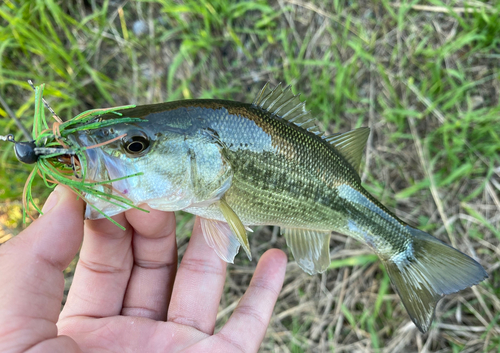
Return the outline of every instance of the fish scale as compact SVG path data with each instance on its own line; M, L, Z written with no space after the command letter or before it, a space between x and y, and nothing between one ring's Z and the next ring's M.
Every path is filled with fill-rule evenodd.
M352 169L324 139L309 133L288 122L274 118L248 106L245 114L234 115L231 126L226 127L231 131L239 131L240 120L249 119L255 121L262 129L261 135L266 134L271 137L265 153L239 148L225 154L234 171L232 186L225 195L228 202L244 220L248 220L249 224L271 224L281 226L291 226L308 229L333 230L346 230L342 220L349 216L346 211L350 210L352 217L356 217L356 204L349 204L338 197L338 192L335 187L341 185L352 185L354 190L358 189L362 193L367 194L352 175ZM258 194L259 204L246 207L247 200L253 196L247 190L255 190L254 195ZM390 237L395 248L401 248L400 241L393 241L401 237L401 230ZM302 216L293 223L288 223L291 215ZM382 215L383 219L397 219L388 212ZM321 200L314 196L314 188L322 195ZM263 215L263 219L256 219L256 213ZM356 234L357 239L364 241L363 237ZM272 174L274 178L266 178L266 174ZM380 222L375 220L369 223L374 225ZM305 214L303 210L311 210ZM270 191L263 195L264 190ZM379 232L376 228L373 233Z

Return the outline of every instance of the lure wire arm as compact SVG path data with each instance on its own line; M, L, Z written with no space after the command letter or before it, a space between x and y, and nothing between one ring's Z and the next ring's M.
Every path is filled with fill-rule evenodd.
M63 122L62 120L55 112L50 106L44 98L42 96L42 100L46 108L50 111L54 118L57 122L61 123ZM27 81L34 91L36 92L36 89L34 85L32 80L29 80Z

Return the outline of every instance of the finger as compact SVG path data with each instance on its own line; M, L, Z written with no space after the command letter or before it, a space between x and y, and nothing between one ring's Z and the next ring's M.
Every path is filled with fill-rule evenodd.
M249 287L226 324L213 338L222 340L224 345L228 344L234 348L238 348L243 352L257 352L267 330L274 306L276 302L284 280L287 258L281 250L273 249L267 251L261 258L250 283Z
M60 335L51 339L45 340L34 346L29 349L29 353L35 353L39 352L44 353L44 352L57 353L70 353L68 352L82 353L82 351L75 340L67 336Z
M0 248L0 326L3 334L24 332L22 337L27 340L35 338L41 340L56 336L55 324L57 320L63 295L64 285L63 271L75 256L82 241L83 229L83 202L77 199L76 195L64 187L58 186L50 196L43 209L44 215L35 220L28 228ZM36 335L28 334L28 330L36 331Z
M216 317L225 279L226 263L217 256L214 250L209 247L204 239L197 217L192 235L185 254L179 266L174 284L171 302L169 307L167 320L177 323L191 326L205 333L209 334L213 333Z
M150 209L149 214L134 209L127 212L126 217L134 232L132 241L134 257L134 264L126 292L122 311L122 315L146 317L156 320L165 320L177 268L177 251L175 235L175 216L173 212L162 212Z
M66 304L60 316L61 320L73 316L107 317L120 314L133 262L132 245L132 229L126 220L124 212L112 218L127 229L122 230L106 219L86 221L84 231L84 239L75 273Z

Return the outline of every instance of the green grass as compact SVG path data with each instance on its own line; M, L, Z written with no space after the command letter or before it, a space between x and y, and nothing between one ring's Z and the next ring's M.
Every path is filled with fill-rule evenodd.
M36 84L46 83L44 96L63 119L69 119L86 110L130 104L142 104L188 98L220 98L250 102L266 81L292 84L325 129L331 133L368 125L372 130L362 175L366 188L403 219L477 257L490 274L490 279L476 288L444 299L439 306L434 334L422 336L413 326L379 263L365 247L340 235L332 241L333 261L330 270L323 276L306 276L292 263L262 350L282 352L336 351L403 352L422 350L448 352L499 352L500 273L500 216L500 4L496 1L473 2L432 0L427 2L401 1L400 7L393 1L229 1L225 0L126 2L121 9L113 2L22 1L5 1L0 5L0 93L28 129L33 125L34 94L25 80L33 79ZM23 185L31 168L18 163L9 144L0 144L0 219L4 232L16 233L21 229L20 204ZM229 267L231 285L226 288L222 306L228 306L242 295L255 264L237 256L237 266ZM265 228L251 235L251 246L263 252L262 244L285 248L282 237L269 245L272 231ZM18 140L23 136L1 106L0 134L14 133ZM188 237L192 219L183 213L178 219L181 238ZM41 204L48 193L42 181L36 181L32 192ZM144 32L133 31L136 21L143 21Z

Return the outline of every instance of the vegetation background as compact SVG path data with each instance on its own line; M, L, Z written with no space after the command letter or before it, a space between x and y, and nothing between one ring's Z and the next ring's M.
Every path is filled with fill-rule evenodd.
M333 234L331 269L322 275L308 276L290 259L286 280L261 351L272 352L500 352L500 5L498 1L433 0L425 1L264 0L250 1L206 0L109 1L5 0L0 4L0 94L27 129L31 128L35 96L25 80L33 79L36 84L47 83L45 97L60 116L67 120L85 110L133 103L140 104L190 98L221 98L250 102L265 82L290 84L307 99L307 105L329 133L365 126L372 128L361 175L367 189L404 219L478 259L490 274L489 281L441 300L435 322L428 334L422 335L410 321L382 266L366 247L344 236ZM20 207L23 184L31 168L16 161L10 145L0 145L0 243L22 230ZM226 321L248 284L257 261L249 262L243 254L230 266L218 318L219 327ZM287 248L277 229L261 226L249 239L256 259L269 247ZM185 250L193 220L190 215L179 213L178 221L180 253ZM23 136L2 105L0 109L0 134L12 133L20 140ZM49 192L38 182L35 192L41 204ZM67 285L71 284L72 267L68 268Z

